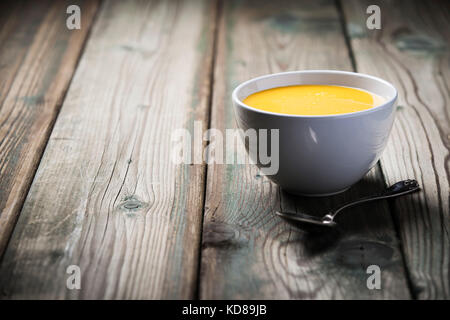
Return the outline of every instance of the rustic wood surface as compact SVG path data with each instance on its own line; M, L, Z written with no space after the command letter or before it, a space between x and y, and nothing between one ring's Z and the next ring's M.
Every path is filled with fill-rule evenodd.
M115 299L169 298L234 299L450 299L449 178L450 116L449 80L450 10L445 1L284 1L280 3L253 0L239 1L129 1L105 0L77 2L82 10L82 30L68 31L65 25L67 2L19 1L0 10L0 298ZM288 195L260 174L254 165L211 164L175 165L170 161L174 129L185 128L193 135L197 127L223 129L235 127L229 94L237 84L252 77L268 73L301 69L330 69L353 70L380 76L394 83L400 92L398 113L390 141L379 164L365 178L341 195L318 200ZM316 238L290 227L274 216L275 209L321 214L338 203L380 190L386 185L405 178L416 178L423 187L423 192L394 201L374 203L349 210L341 219L342 229ZM372 3L381 6L382 30L366 29L366 7ZM366 267L374 263L382 269L382 290L368 290ZM68 265L79 265L82 273L81 290L68 290L66 284ZM200 157L206 142L197 140L193 158Z
M6 1L1 3L0 50L0 196L0 258L3 253L26 196L51 130L69 84L98 5L98 1L35 1ZM82 30L71 31L66 28L65 14L68 4L83 5L84 10L81 22L83 26Z
M334 233L314 238L290 227L273 214L280 209L280 196L282 210L324 214L330 208L344 201L382 189L383 181L378 168L369 176L346 193L320 201L292 196L283 192L266 178L261 177L254 165L227 165L213 164L208 166L208 173L204 225L200 289L202 298L209 299L271 298L292 299L409 298L402 257L386 204L372 204L373 212L366 214L367 206L350 210L341 221L346 227L341 234ZM333 1L312 2L308 1L286 1L281 4L268 1L226 1L219 29L217 58L214 82L211 127L221 129L232 128L234 124L232 105L229 98L234 87L241 82L253 77L269 73L301 69L352 69L343 33L339 13ZM384 290L366 290L367 266L376 263L383 269Z
M12 298L36 297L43 298L188 298L193 296L196 282L203 199L204 165L173 165L171 161L171 134L174 129L193 126L194 120L205 120L207 108L215 7L204 1L174 2L104 1L53 131L2 263L0 285L5 296ZM66 267L77 264L82 270L82 290L69 291L66 287Z
M410 177L415 177L423 188L423 192L395 200L394 213L411 281L412 293L415 297L423 299L450 299L450 202L450 164L449 160L450 140L450 98L449 94L450 82L450 41L450 10L448 6L443 8L444 1L396 1L394 6L392 2L372 1L343 1L348 30L358 71L379 76L393 83L399 90L399 105L395 125L392 131L389 143L381 159L381 165L387 184ZM362 13L369 4L377 4L381 7L383 25L380 31L367 31Z

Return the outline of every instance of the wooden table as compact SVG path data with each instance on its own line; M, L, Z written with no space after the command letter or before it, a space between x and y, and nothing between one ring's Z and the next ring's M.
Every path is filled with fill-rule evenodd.
M46 1L2 2L0 40L0 297L4 298L46 298L69 299L104 298L301 299L450 299L449 185L450 103L450 12L448 2L428 1L221 1ZM179 127L192 131L194 122L222 130L234 127L230 93L242 81L263 74L300 69L331 69L352 70L379 76L395 84L400 92L396 120L388 145L378 165L364 179L343 194L322 199L294 197L282 191L250 165L174 165L170 160L171 133ZM422 192L390 202L381 202L352 209L342 216L342 230L315 237L288 226L273 214L278 209L322 213L334 205L381 189L386 185L407 178L416 178L423 188ZM372 3L381 6L382 30L368 30L366 8ZM81 9L81 30L66 29L66 7L77 3ZM66 286L68 265L81 267L81 290L70 290ZM382 282L380 291L367 289L368 265L380 266Z

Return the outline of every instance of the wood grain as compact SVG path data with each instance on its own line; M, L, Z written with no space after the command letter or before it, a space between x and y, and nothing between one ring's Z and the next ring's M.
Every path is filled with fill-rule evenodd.
M423 188L422 193L396 200L394 215L400 235L403 250L414 296L421 299L450 299L450 237L449 188L450 110L449 105L450 65L450 7L447 1L423 1L342 1L358 71L379 76L393 83L399 90L399 108L390 141L381 161L382 169L388 183L407 178L416 178ZM381 7L382 25L381 30L368 30L365 26L366 15L362 14L369 4L377 4Z
M175 165L171 160L171 133L178 128L187 128L192 131L194 121L199 120L206 128L215 12L215 3L206 1L104 1L102 7L66 98L0 268L2 295L7 298L192 298L195 294L204 186L204 165ZM77 264L81 269L81 290L67 290L66 285L66 267Z
M277 186L259 175L256 166L208 164L206 203L203 232L200 297L206 299L325 299L410 298L400 250L386 202L348 210L342 221L344 229L319 236L313 236L293 229L274 215L274 211L281 209L291 211L300 211L320 214L342 201L379 190L384 184L379 168L375 168L368 176L346 193L325 199L311 199L295 197L280 191ZM231 101L231 92L240 82L259 75L276 72L303 69L338 69L351 70L351 64L338 11L333 1L285 1L277 4L267 1L226 1L219 29L218 46L215 68L211 127L221 129L232 128L234 122ZM382 290L369 290L366 285L366 268L373 263L382 267Z
M98 1L6 1L1 3L0 52L0 219L0 258L4 251L27 193L52 127L75 68L89 29L98 6ZM82 9L81 30L68 30L66 26L66 8L71 4L78 4Z

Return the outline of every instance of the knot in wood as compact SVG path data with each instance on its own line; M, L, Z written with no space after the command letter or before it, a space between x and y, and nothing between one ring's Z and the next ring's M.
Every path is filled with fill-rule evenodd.
M415 34L408 30L401 30L393 33L396 45L399 50L406 51L413 53L425 53L423 54L436 53L442 51L446 49L445 43L439 40L426 35L420 34Z
M224 223L217 222L208 223L205 227L203 237L203 247L218 247L229 248L233 247L237 248L242 246L244 243L248 242L248 237L243 229L236 226Z
M141 209L146 206L146 204L135 197L133 196L129 197L126 197L123 201L119 206L119 209L123 210L121 211L126 211L128 212L133 211L131 212L137 211Z
M383 267L391 264L395 259L394 254L394 250L389 244L367 240L360 240L354 239L341 242L337 247L335 259L340 264L352 268L366 267L374 264Z

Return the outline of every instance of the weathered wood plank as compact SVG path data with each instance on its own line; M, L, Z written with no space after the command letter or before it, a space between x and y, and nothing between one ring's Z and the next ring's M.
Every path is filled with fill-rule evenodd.
M58 112L75 68L89 29L98 6L98 1L6 1L1 4L0 11L2 15L0 31L0 195L0 258L3 253L30 185L49 135L55 118ZM81 30L68 30L66 26L66 8L71 4L78 4L82 9Z
M403 250L415 297L422 299L450 299L450 236L449 190L450 174L449 168L450 128L449 88L450 84L450 5L444 1L342 1L358 71L377 75L392 82L399 89L399 108L390 141L381 161L382 169L388 183L407 178L415 177L423 187L422 193L396 200L394 215L400 234ZM381 9L381 30L368 30L365 26L367 16L365 10L369 4L378 4Z
M221 165L213 164L208 166L206 202L203 233L200 297L209 299L224 298L275 299L410 298L400 250L386 203L380 203L348 211L341 221L344 227L341 233L331 233L316 238L295 230L272 214L281 207L285 210L301 210L312 214L325 212L331 207L341 202L382 188L384 184L378 168L344 195L322 199L310 199L291 196L279 191L278 187L265 178L260 177L255 167L246 165ZM241 82L255 76L275 72L303 69L338 69L351 70L351 64L342 30L340 17L333 1L287 1L280 3L257 1L226 1L219 31L217 61L215 71L211 127L221 129L232 128L234 121L230 95L233 88ZM368 290L366 268L372 264L378 264L382 270L382 290Z
M214 2L206 1L108 1L104 2L56 123L0 269L2 295L11 298L35 297L44 298L192 298L195 290L200 239L204 184L204 165L176 165L171 162L171 134L174 129L185 127L191 129L196 119L206 126L215 10ZM66 267L77 264L81 269L81 290L67 290L66 285Z

